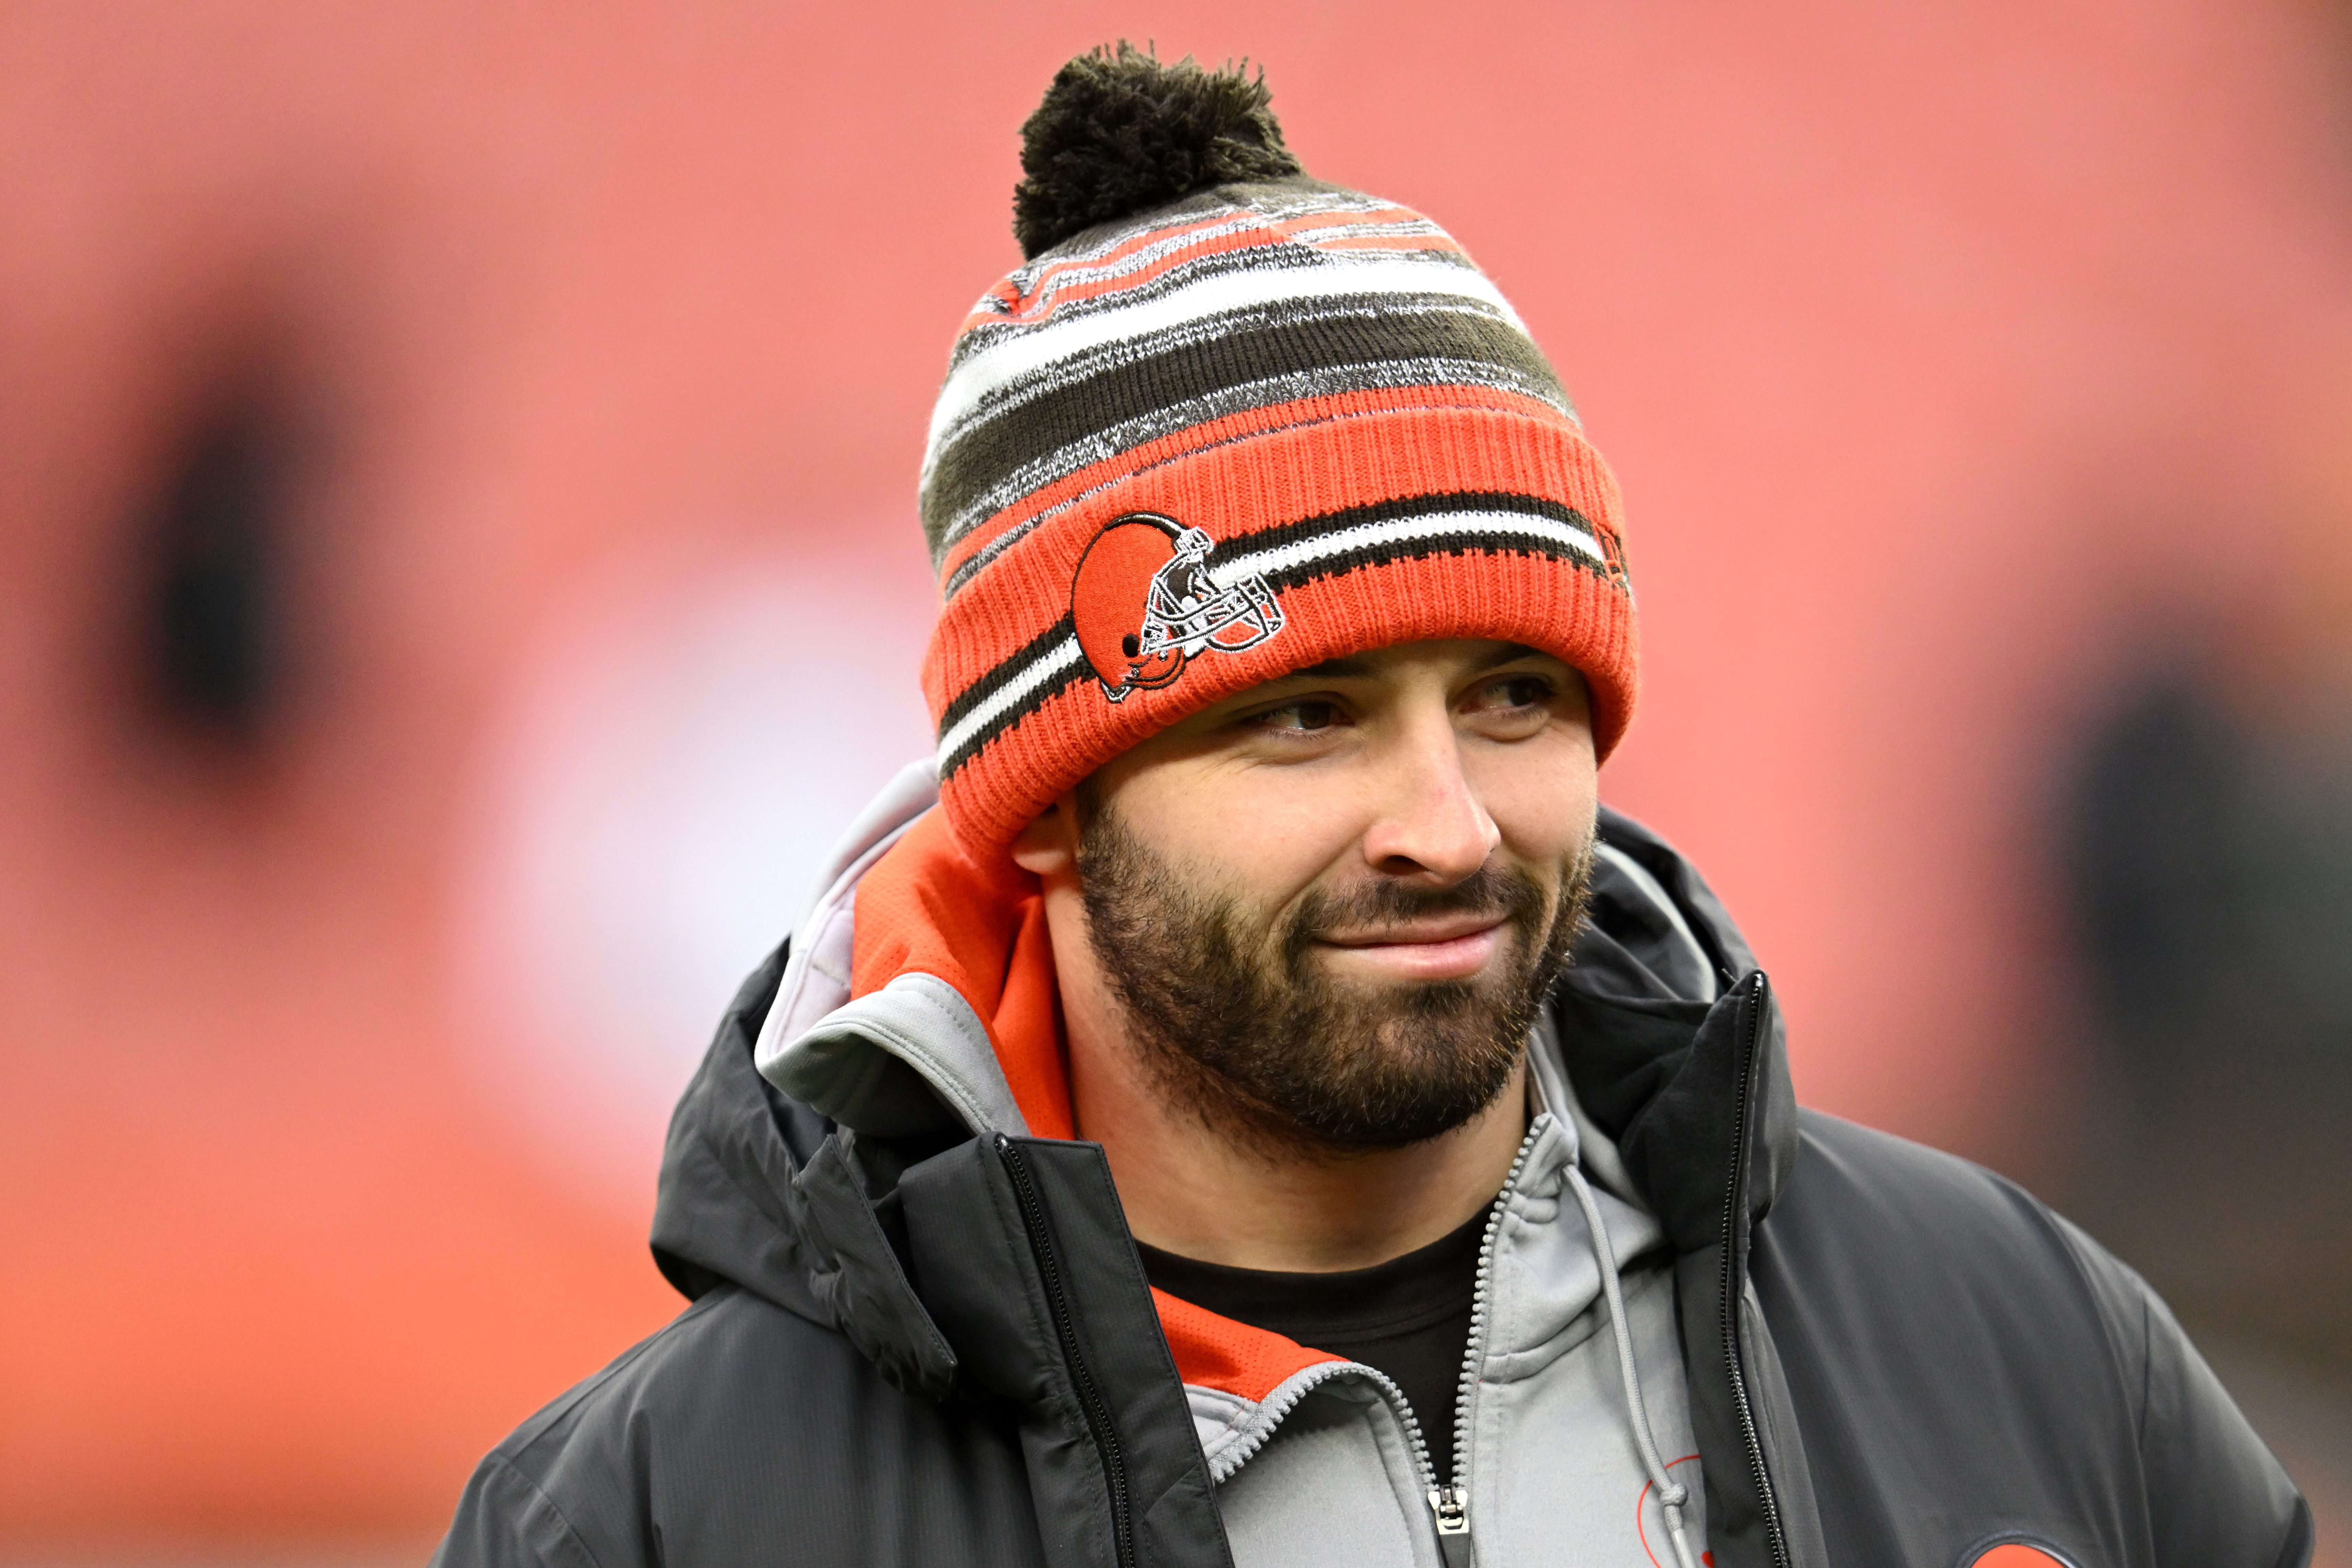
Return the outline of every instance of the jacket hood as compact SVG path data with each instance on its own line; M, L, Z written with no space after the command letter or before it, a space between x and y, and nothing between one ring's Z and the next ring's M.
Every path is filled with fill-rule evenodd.
M1071 1139L1066 1052L1040 898L1033 879L987 873L961 853L939 810L929 763L904 769L843 837L791 938L742 986L672 1120L660 1177L652 1247L664 1273L691 1299L728 1281L845 1333L897 1384L940 1396L954 1385L957 1358L924 1308L896 1193L898 1176L934 1155L990 1135ZM1595 1176L1647 1202L1678 1250L1695 1250L1720 1221L1724 1174L1710 1151L1724 1147L1740 1095L1706 1039L1729 1028L1740 994L1758 992L1755 960L1725 910L1690 865L1646 827L1603 807L1590 919L1555 994L1549 1020L1578 1122L1608 1137L1586 1139ZM1318 1356L1154 1293L1186 1382L1267 1387ZM1776 1014L1763 1007L1748 1210L1760 1218L1795 1154L1794 1111Z

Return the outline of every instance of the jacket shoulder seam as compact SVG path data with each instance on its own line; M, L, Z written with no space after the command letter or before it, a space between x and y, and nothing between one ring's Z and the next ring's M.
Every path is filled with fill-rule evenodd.
M603 1568L601 1561L582 1537L566 1514L537 1480L503 1455L493 1452L486 1460L527 1490L531 1502L547 1516L561 1531L561 1538L589 1568ZM543 1554L534 1552L533 1556L544 1559Z
M729 1281L711 1290L654 1331L627 1348L604 1367L583 1378L537 1412L514 1436L488 1457L520 1475L525 1474L508 1458L531 1448L551 1436L549 1428L567 1415L590 1403L613 1382L698 1317L706 1315L705 1309L741 1288Z
M2308 1500L2298 1490L2294 1510L2288 1523L2287 1532L2273 1568L2309 1568L2313 1559L2315 1544L2315 1530Z
M1947 1183L1958 1176L1971 1177L1979 1191L1964 1200L1990 1225L2019 1237L2031 1237L2052 1248L2063 1263L2060 1272L2079 1291L2079 1303L2117 1355L2119 1373L2128 1379L2136 1358L2141 1381L2141 1407L2135 1421L2136 1430L2144 1425L2151 1338L2147 1318L2150 1291L2128 1268L2108 1255L2071 1222L2012 1179L1975 1161L1807 1108L1801 1110L1801 1136L1807 1141L1819 1139L1822 1123L1864 1135L1864 1141L1894 1142L1945 1168ZM2141 1316L2137 1358L2129 1342L2133 1327L2109 1309L2110 1289L2103 1289L2099 1275L2112 1273L2137 1300Z
M2146 1458L2148 1424L2155 1402L2158 1298L2139 1275L2100 1246L2076 1225L1996 1173L1995 1179L2020 1194L2044 1226L2056 1237L2092 1305L2092 1309L2119 1358L2137 1357L2137 1405L2133 1424L2136 1453ZM2130 1325L2119 1321L2105 1303L2099 1275L2108 1276L2110 1288L2126 1290L2137 1310L2137 1346L2124 1342Z

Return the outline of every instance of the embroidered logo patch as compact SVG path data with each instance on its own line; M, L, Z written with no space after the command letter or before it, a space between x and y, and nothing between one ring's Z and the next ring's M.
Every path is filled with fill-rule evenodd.
M1634 1526L1652 1568L1675 1568L1675 1557L1654 1483L1645 1479L1634 1504ZM1695 1489L1698 1486L1697 1457L1695 1453L1672 1461L1666 1466L1669 1478ZM1693 1530L1691 1544L1698 1546L1697 1560L1703 1568L1714 1568L1716 1560L1712 1552L1705 1549Z
M1189 659L1209 652L1238 652L1265 641L1284 628L1283 606L1258 574L1220 578L1207 565L1216 543L1206 531L1154 513L1134 511L1107 523L1088 543L1073 577L1071 609L1077 639L1109 702L1122 702L1131 691L1166 687L1180 678Z
M2021 1542L2011 1541L1996 1544L1969 1560L1969 1568L2073 1568L2069 1563L2052 1552Z

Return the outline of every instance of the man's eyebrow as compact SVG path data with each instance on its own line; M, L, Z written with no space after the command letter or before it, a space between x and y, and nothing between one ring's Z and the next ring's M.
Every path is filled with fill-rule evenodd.
M1360 658L1340 656L1291 671L1291 678L1321 679L1367 678L1372 673L1369 665Z
M1370 664L1359 657L1339 657L1292 670L1286 679L1360 679L1370 677L1374 673ZM1510 643L1500 646L1491 656L1477 666L1479 671L1500 667L1529 657L1547 657L1542 650L1522 643Z
M1493 668L1530 657L1547 657L1543 650L1520 643L1506 644L1478 667L1481 671Z

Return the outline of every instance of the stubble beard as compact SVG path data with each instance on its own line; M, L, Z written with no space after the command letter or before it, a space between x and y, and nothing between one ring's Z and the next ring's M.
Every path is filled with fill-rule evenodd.
M1076 862L1093 950L1124 1006L1142 1063L1158 1091L1221 1138L1270 1157L1337 1157L1420 1143L1462 1126L1495 1102L1516 1072L1538 1011L1565 962L1588 900L1592 852L1589 839L1563 869L1558 890L1549 895L1525 871L1491 859L1467 880L1439 890L1379 879L1342 894L1313 892L1281 921L1253 920L1238 898L1194 883L1133 837L1105 805L1090 813ZM1506 962L1474 978L1370 985L1336 979L1317 959L1322 934L1463 912L1502 917L1509 945Z

